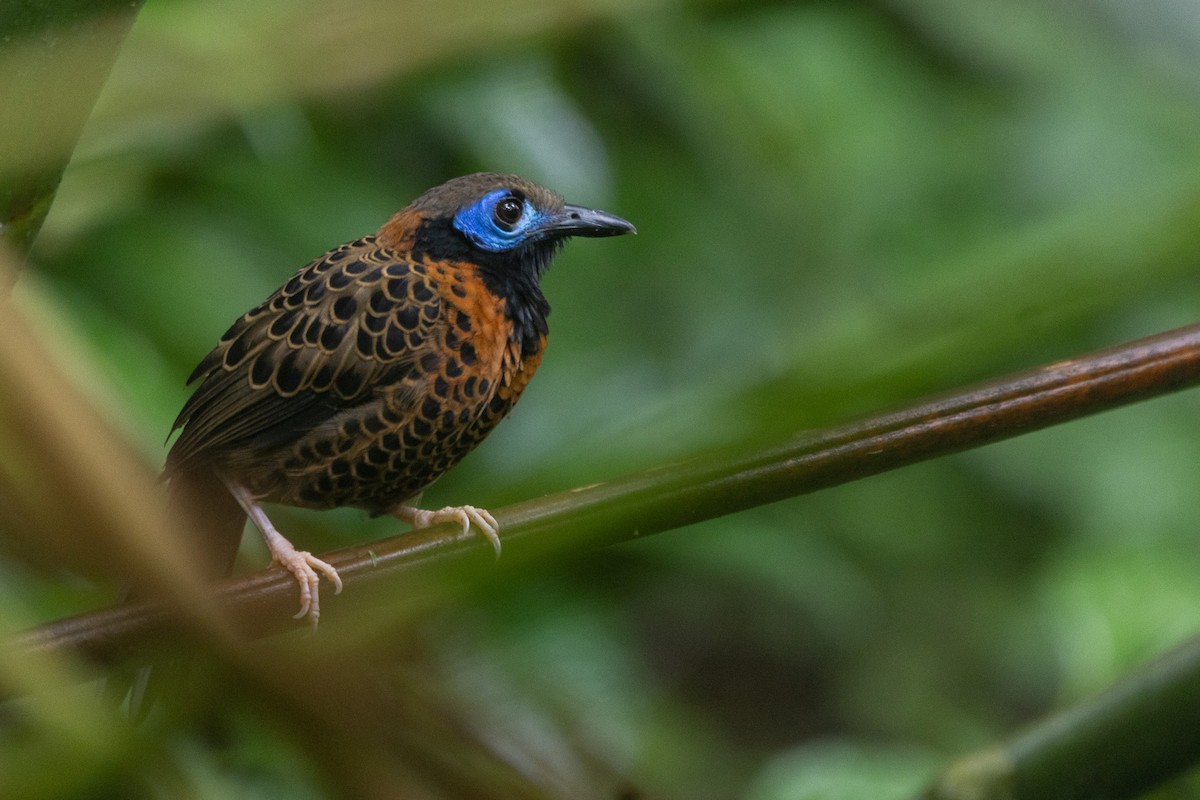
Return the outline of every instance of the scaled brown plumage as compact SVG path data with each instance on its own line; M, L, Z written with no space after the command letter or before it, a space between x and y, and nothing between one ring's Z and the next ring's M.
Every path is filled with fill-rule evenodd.
M633 225L613 215L565 204L557 194L515 176L481 173L452 180L429 191L392 217L376 234L340 246L303 268L275 293L236 322L190 376L201 382L174 424L182 430L167 459L166 473L176 487L220 481L264 535L275 559L297 575L302 597L301 616L319 619L318 571L341 587L335 569L308 553L296 551L273 527L260 506L265 502L324 509L347 505L394 515L419 527L453 519L467 528L474 523L500 551L496 521L486 511L465 505L430 512L413 506L420 493L474 448L513 407L540 361L546 342L548 306L537 283L562 240L570 236L607 236L633 232Z

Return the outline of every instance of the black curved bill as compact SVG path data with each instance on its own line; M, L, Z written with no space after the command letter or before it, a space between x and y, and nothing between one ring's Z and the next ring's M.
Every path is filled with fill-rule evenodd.
M543 232L551 236L568 236L605 237L636 233L636 228L627 220L604 211L567 204L560 213L546 220L539 226Z

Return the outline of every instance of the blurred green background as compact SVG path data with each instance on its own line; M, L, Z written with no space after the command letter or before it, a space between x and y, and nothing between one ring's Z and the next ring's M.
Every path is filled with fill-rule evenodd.
M873 3L329 2L150 0L134 24L15 292L81 386L158 469L189 371L235 318L325 249L369 232L425 188L467 171L514 171L635 222L639 236L567 247L543 282L552 307L550 346L537 378L508 422L427 496L427 503L499 506L732 444L765 443L932 393L1195 321L1200 291L1200 6L1163 0L1003 3L894 0ZM1194 391L605 551L573 554L509 580L490 581L409 628L425 674L467 700L466 720L557 797L901 798L916 790L942 763L1090 694L1196 631L1200 604L1198 396ZM335 791L270 704L237 697L158 723L151 770L130 763L129 750L104 753L67 789L47 757L42 796L97 796L112 780L152 796L319 798ZM32 622L107 604L114 588L13 562L0 569L5 595ZM275 522L315 552L398 531L357 512L280 512ZM53 751L61 730L0 725L0 767ZM1200 781L1184 778L1156 796L1200 798ZM261 568L265 551L247 536L244 566Z

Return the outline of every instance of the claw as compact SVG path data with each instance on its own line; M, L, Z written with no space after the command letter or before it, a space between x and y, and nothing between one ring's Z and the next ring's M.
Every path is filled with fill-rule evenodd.
M301 604L300 610L293 617L297 619L309 618L314 630L318 626L320 614L319 589L320 571L334 586L334 594L342 592L343 584L335 568L306 551L296 551L285 538L281 543L287 547L272 548L272 555L274 560L294 575L300 588Z
M468 534L473 523L491 544L498 559L501 552L501 542L498 534L499 524L488 510L467 505L455 507L451 506L436 510L426 510L406 505L401 505L391 512L394 516L411 524L414 529L419 529L445 522L457 522L462 526L463 534Z
M243 486L227 481L226 485L261 533L272 555L272 559L293 574L298 584L300 593L300 610L293 617L297 619L308 618L314 631L318 626L320 613L319 586L321 573L334 585L334 594L340 593L344 586L335 567L305 551L297 551L293 545L276 530L255 498Z

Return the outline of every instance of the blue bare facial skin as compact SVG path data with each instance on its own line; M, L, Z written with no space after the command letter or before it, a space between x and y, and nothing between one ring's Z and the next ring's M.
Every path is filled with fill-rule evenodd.
M453 226L471 240L477 247L490 252L502 252L513 249L527 241L531 233L538 231L545 214L536 209L529 200L503 189L490 192L471 205L463 208L454 215Z

